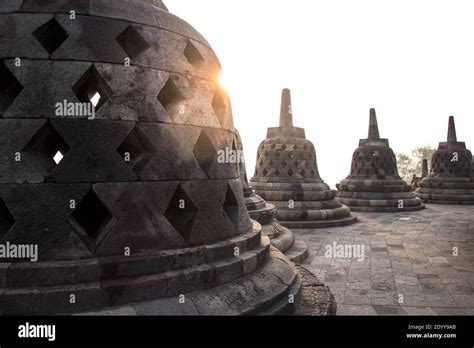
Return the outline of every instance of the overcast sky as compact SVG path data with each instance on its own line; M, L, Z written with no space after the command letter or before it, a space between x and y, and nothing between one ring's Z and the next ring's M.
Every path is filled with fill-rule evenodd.
M187 21L206 37L216 52L223 67L226 85L232 101L234 123L242 135L249 177L253 175L258 144L265 138L267 127L278 126L281 88L290 88L292 92L294 125L306 129L307 138L315 144L321 177L332 186L349 174L352 155L360 138L366 138L370 107L376 108L381 136L389 139L394 152L410 152L416 146L428 145L434 147L446 139L448 116L455 115L459 140L467 142L468 147L474 146L474 1L400 0L392 1L372 0L164 0L171 12Z

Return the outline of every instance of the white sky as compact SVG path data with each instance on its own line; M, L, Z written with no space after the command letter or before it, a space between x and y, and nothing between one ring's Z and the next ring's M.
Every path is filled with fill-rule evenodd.
M349 174L352 155L360 138L365 138L368 130L369 108L376 107L381 136L389 139L394 152L410 152L415 146L428 145L435 147L446 138L448 116L455 115L458 137L473 151L474 106L474 1L399 0L164 0L170 11L190 23L210 42L221 62L232 103L234 122L243 139L249 178L253 176L257 147L266 135L267 126L278 126L281 88L290 88L292 92L294 125L305 128L307 137L316 147L320 175L331 187Z

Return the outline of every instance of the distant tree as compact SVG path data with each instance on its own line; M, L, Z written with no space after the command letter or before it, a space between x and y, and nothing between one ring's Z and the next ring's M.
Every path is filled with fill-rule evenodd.
M412 179L413 174L415 170L414 162L412 158L408 155L404 153L398 153L396 154L398 169L399 174L406 182L410 183Z
M436 150L428 146L420 146L422 147L417 147L410 153L412 154L398 153L396 155L399 174L406 182L410 184L414 175L420 178L422 170L422 163L424 159L431 161L432 153Z
M435 150L436 149L429 147L431 146L423 146L421 147L416 147L412 152L412 156L414 160L415 164L415 173L417 176L421 176L422 168L422 164L423 160L427 159L429 163Z

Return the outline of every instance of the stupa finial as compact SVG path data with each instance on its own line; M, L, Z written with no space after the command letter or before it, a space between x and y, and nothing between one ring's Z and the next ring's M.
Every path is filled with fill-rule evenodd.
M424 159L422 163L422 178L423 178L427 177L429 173L428 164L428 160L426 159Z
M447 142L457 142L457 138L455 125L454 116L450 116L449 118L448 133Z
M280 127L293 127L292 105L291 102L291 93L289 89L283 89L282 94L281 104L280 121Z
M371 110L370 108L370 115L369 128L368 139L380 139L379 131L378 126L376 114L376 111L373 107Z

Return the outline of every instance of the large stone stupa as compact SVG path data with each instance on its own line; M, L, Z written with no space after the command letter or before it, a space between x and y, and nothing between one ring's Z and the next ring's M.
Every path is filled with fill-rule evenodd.
M398 174L397 163L395 155L392 149L390 148L388 139L380 138L376 114L375 109L370 109L370 116L368 139L361 139L358 146L353 155L352 164L350 174L347 178L341 181L337 186L338 189L337 198L340 202L348 206L354 211L381 212L400 212L420 210L424 208L420 199L415 196L410 187Z
M244 160L239 163L239 170L244 196L244 201L250 216L254 220L259 222L262 226L262 234L270 238L271 245L283 253L292 261L297 263L301 263L308 257L309 253L307 244L302 240L296 238L292 231L278 223L276 219L277 211L275 205L268 203L257 194L248 181L245 162ZM237 131L237 149L243 153L243 145L239 134Z
M255 190L263 199L277 207L277 218L280 224L289 228L318 228L348 225L356 222L356 217L352 215L349 208L341 204L334 199L336 194L320 177L318 170L314 145L305 138L305 129L293 127L293 121L290 90L284 89L282 95L280 122L280 127L268 128L267 139L262 142L258 149L256 168L254 177L250 181Z
M0 315L42 315L74 313L192 315L280 314L292 312L300 299L301 278L293 264L277 251L271 251L269 239L262 236L260 224L251 220L246 209L237 166L216 161L218 151L231 146L235 136L229 98L214 82L220 70L219 62L206 40L187 23L171 14L160 0L26 1L0 1L0 214L0 245L8 247L0 260ZM12 253L19 246L38 246L38 261Z
M440 143L438 149L432 156L430 174L420 182L415 194L427 203L440 204L464 204L469 205L474 204L474 179L472 171L472 153L466 147L465 143L457 141L456 131L454 118L452 115L449 119L447 141Z

